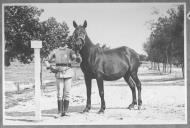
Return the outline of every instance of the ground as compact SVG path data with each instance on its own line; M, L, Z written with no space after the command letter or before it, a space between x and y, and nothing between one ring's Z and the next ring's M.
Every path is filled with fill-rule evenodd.
M35 121L35 112L34 89L32 88L25 89L17 93L13 91L11 92L5 92L4 124L14 125L16 124L35 125L42 124L46 125L50 124L59 125L73 124L71 125L96 124L161 124L181 124L186 123L186 87L184 84L184 79L181 77L179 69L173 69L172 74L160 74L158 71L150 70L146 67L141 66L139 70L139 77L142 83L142 96L143 104L141 110L137 110L136 108L132 110L126 109L131 102L132 98L130 89L123 79L116 81L109 82L105 81L105 95L106 109L104 114L97 114L100 107L100 99L96 82L97 81L93 80L92 85L92 110L88 113L81 113L85 106L86 102L86 90L84 80L79 80L74 82L72 87L70 105L69 112L69 116L64 117L56 119L54 118L57 112L56 88L55 88L54 84L47 85L42 91L41 102L41 108L42 112L41 121Z

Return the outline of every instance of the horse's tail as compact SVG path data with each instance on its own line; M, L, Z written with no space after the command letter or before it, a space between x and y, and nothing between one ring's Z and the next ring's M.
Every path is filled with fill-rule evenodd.
M135 51L137 59L138 67L142 64L142 61L140 61L140 55L136 52Z
M142 61L139 61L139 67L142 63Z
M130 61L133 66L133 67L138 68L142 63L140 60L140 56L139 55L135 50L125 46L121 47L125 50L125 53L128 57L130 54L129 60L130 58L129 62Z

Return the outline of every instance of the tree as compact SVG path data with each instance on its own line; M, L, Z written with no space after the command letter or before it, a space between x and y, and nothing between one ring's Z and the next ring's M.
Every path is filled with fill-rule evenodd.
M39 39L42 40L43 46L41 50L41 58L46 58L51 51L61 45L59 44L62 43L67 43L67 38L69 31L69 29L66 23L64 22L61 23L57 22L55 18L52 17L50 18L46 21L44 21L40 23L41 27L41 29L39 33Z
M172 29L173 27L171 34L172 32L173 38L172 43L171 47L172 45L172 51L175 51L173 52L172 53L173 59L178 61L178 64L180 64L182 68L183 75L184 77L184 7L182 6L178 6L178 11L176 12L172 11L170 12L171 18L174 22L172 22L172 27L173 25Z
M42 41L41 56L41 84L42 82L42 64L43 58L46 58L51 51L61 45L59 44L62 43L67 43L66 39L68 35L69 31L69 29L66 23L65 22L59 23L57 22L55 18L52 17L45 21L41 22L39 22L39 17L44 10L39 10L38 8L30 6L5 6L5 43L6 41L5 50L5 65L8 66L10 65L10 60L11 58L15 58L24 63L29 63L33 60L33 56L32 56L34 52L32 48L31 50L30 44L31 40L40 40Z
M140 61L147 61L147 56L143 54L141 54L139 55Z
M148 40L144 45L144 49L147 53L148 54L148 58L153 62L163 63L163 71L166 72L166 68L169 63L170 67L170 72L171 74L171 69L172 63L176 62L177 60L180 65L181 65L183 74L184 74L183 70L184 70L184 25L184 9L182 5L178 6L177 10L173 9L168 10L168 16L163 17L159 17L157 21L152 23L151 24L151 34Z
M33 49L30 48L30 41L33 39L37 39L37 33L40 29L39 17L44 10L40 9L40 11L38 8L30 6L5 6L4 10L5 10L4 16L5 32L5 56L6 54L5 60L6 58L5 62L9 62L10 58L15 58L24 63L29 63L32 59L31 53L32 54L33 53Z
M69 29L66 23L64 22L60 23L56 21L56 19L52 17L45 21L41 22L39 20L40 15L42 14L44 10L31 6L5 6L5 43L6 41L5 48L5 65L9 66L10 64L10 59L13 58L17 59L21 62L26 63L30 63L33 59L33 49L31 49L30 44L31 40L42 40L42 44L43 46L41 50L41 57L42 59L48 56L49 52L56 48L63 42L67 43L66 39L68 35L69 31Z
M38 38L42 41L42 47L40 52L41 58L41 86L42 84L42 65L43 59L47 57L52 50L55 49L60 46L61 43L66 43L66 39L68 35L69 31L69 29L66 23L65 22L61 23L57 22L55 18L53 17L52 17L47 20L40 23L40 29L37 34L38 34Z

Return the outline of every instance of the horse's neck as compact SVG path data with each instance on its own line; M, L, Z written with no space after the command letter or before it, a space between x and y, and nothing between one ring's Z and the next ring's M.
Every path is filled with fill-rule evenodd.
M88 36L88 34L85 38L85 45L87 49L89 49L95 46L92 42Z
M88 59L89 56L92 48L95 47L95 46L89 38L90 37L86 36L85 41L85 45L84 46L80 52L83 60Z

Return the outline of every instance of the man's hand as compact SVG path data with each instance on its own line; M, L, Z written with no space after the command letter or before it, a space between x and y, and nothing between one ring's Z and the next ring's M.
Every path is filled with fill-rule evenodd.
M82 60L81 56L77 54L76 58L76 62L79 63L82 61Z
M51 65L50 64L46 59L45 64L47 69L49 69Z
M46 67L46 69L51 71L53 73L57 73L58 71L56 68L51 65L48 67Z
M51 69L51 66L45 68L48 70Z
M57 67L50 66L50 69L52 73L56 73L60 71L57 69L55 68Z

